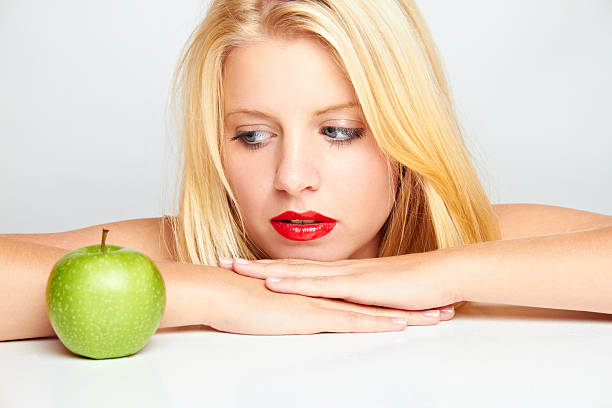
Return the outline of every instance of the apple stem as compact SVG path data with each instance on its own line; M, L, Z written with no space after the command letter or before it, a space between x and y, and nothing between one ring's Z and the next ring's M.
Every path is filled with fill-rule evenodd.
M103 229L101 245L101 252L104 252L105 247L105 243L107 235L109 231L108 229Z

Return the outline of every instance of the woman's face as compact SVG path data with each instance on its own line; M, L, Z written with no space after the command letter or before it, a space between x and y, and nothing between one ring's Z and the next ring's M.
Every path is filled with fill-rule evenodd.
M392 208L396 186L390 177L384 156L367 127L351 84L335 64L329 51L312 38L294 38L286 40L268 40L233 49L225 62L223 79L224 109L223 161L227 177L243 214L247 234L272 258L294 258L327 261L376 257L381 237L379 233ZM300 213L312 211L334 220L304 226L289 223L287 219L299 220L296 214L282 214L288 211ZM278 216L286 221L271 220Z

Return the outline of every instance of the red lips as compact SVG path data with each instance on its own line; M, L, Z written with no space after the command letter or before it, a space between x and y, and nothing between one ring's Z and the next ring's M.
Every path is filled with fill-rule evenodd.
M303 220L326 221L335 222L335 220L331 218L325 216L314 211L307 211L302 213L298 213L293 211L287 211L271 219L271 221L294 220Z
M329 233L334 228L336 224L335 220L313 211L299 213L292 211L287 211L271 219L271 224L280 235L287 239L295 241L307 241L319 238ZM294 220L315 221L315 223L301 224L294 224L289 221Z

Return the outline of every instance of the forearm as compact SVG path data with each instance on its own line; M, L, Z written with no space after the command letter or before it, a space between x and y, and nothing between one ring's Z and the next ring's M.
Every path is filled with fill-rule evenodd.
M46 314L45 295L45 289L48 276L55 262L68 251L64 249L23 242L5 238L0 238L0 340L9 340L36 337L53 336L54 332Z
M456 255L461 269L457 274L457 296L460 300L599 312L612 314L612 227L561 234L481 243L449 249Z
M4 238L0 238L0 341L51 336L55 335L46 312L45 290L48 277L54 265L68 250ZM164 279L166 290L166 308L159 328L210 323L215 315L215 305L223 300L218 299L224 287L230 285L230 278L228 272L216 267L155 261Z

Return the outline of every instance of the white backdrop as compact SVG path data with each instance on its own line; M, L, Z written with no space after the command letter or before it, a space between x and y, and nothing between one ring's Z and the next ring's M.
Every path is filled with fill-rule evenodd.
M103 2L22 0L0 0L0 198L0 233L55 232L132 218L156 217L168 212L175 174L172 135L165 132L165 109L172 72L184 41L207 8L205 0L107 0ZM468 146L492 203L542 203L612 214L612 124L610 120L612 90L612 2L605 0L572 1L438 0L417 0L430 26L444 60Z

